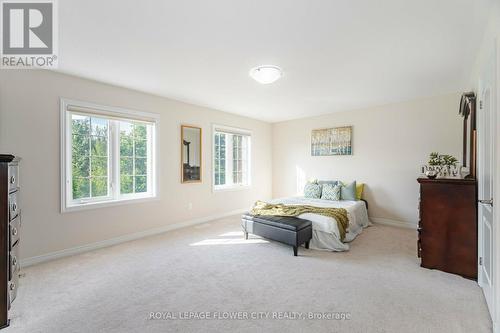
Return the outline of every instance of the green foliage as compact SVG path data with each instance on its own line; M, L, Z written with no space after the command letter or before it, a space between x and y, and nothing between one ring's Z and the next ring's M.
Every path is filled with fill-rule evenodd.
M427 163L431 166L440 166L442 163L441 157L440 157L439 153L435 152L432 152L429 157L429 162Z
M108 121L104 119L92 117L74 115L72 119L72 162L73 184L73 198L77 199L104 196L108 195L108 144L107 140L108 136Z
M121 193L125 194L129 193L133 193L134 188L133 181L133 176L123 176L123 174L120 178L121 188Z
M458 161L456 158L450 155L442 155L443 165L448 166L456 166L456 165Z
M109 164L108 151L109 147L108 138L109 121L102 118L73 115L72 120L72 151L73 199L99 197L108 195L108 170ZM147 125L138 123L120 122L120 171L121 193L147 192Z
M147 126L143 124L138 123L120 122L120 189L122 194L139 193L147 192Z
M226 184L226 178L225 180L226 174L225 166L226 160L225 161L226 152L226 135L221 133L215 134L215 185L222 185Z
M429 159L428 164L431 166L456 166L458 160L454 157L450 155L441 155L437 152L433 152L429 155Z

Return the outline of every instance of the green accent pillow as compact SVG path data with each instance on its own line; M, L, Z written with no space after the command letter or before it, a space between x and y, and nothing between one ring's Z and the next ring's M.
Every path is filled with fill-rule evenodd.
M351 182L353 183L347 184L343 184L341 188L341 199L344 200L351 200L353 201L357 200L356 195L356 181Z
M321 199L328 200L332 200L336 201L340 200L341 192L341 186L339 185L327 184L323 184L322 186L322 190Z
M304 192L304 197L307 198L314 198L318 199L321 197L322 187L320 184L314 183L308 183L305 185Z

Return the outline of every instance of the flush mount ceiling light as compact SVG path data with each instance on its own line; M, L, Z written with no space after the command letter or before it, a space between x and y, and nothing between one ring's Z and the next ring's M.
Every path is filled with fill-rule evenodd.
M282 77L282 71L279 67L271 65L265 65L259 66L254 68L249 71L249 74L253 79L262 84L269 84L274 82Z

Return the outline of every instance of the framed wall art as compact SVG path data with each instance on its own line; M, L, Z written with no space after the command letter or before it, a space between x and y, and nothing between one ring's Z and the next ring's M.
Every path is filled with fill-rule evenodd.
M312 130L311 141L311 156L316 156L348 155L352 155L352 126L345 126L343 127L339 127L323 129L318 129Z

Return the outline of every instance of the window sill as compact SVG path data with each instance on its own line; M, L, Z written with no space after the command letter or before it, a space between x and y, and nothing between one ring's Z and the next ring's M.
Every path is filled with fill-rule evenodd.
M213 193L224 192L238 191L247 190L251 189L251 185L247 185L243 186L236 186L218 187L213 187Z
M78 211L96 209L109 207L129 204L142 203L152 201L158 201L160 200L159 196L149 196L151 197L129 198L124 198L112 200L98 202L94 202L84 203L67 206L66 207L62 206L61 213L68 213Z

